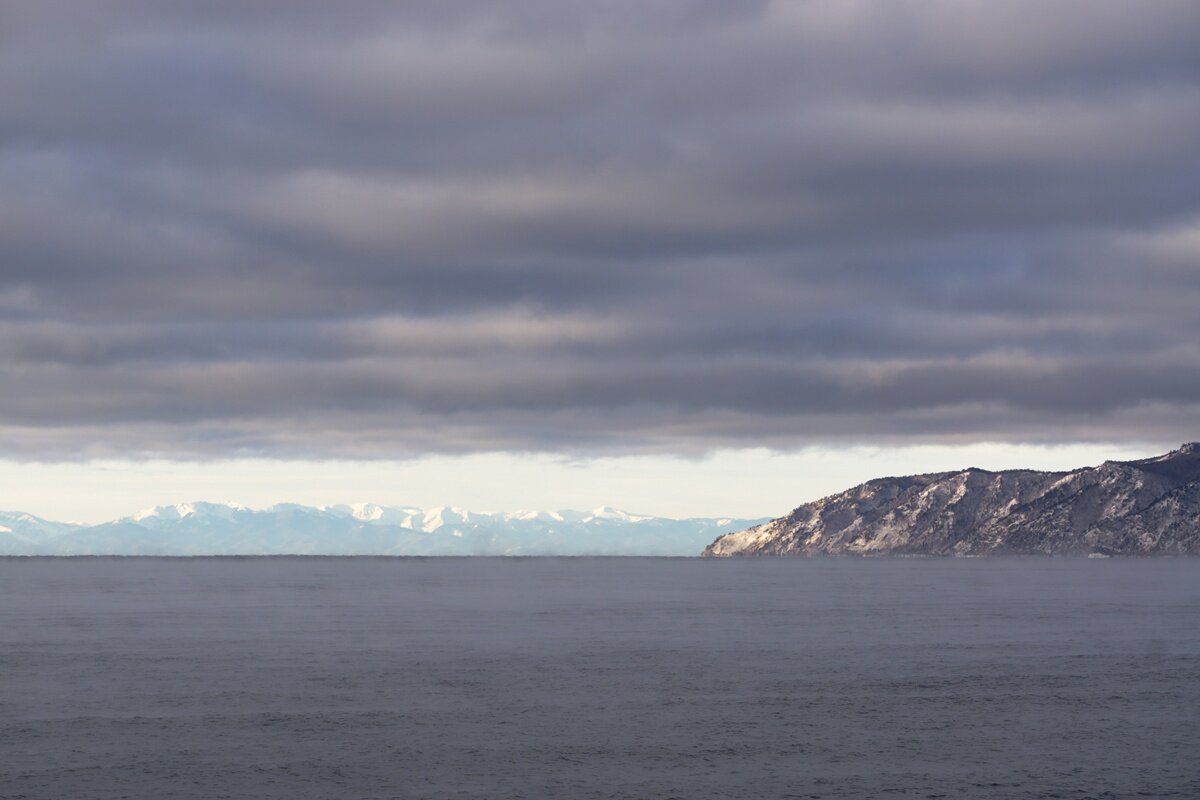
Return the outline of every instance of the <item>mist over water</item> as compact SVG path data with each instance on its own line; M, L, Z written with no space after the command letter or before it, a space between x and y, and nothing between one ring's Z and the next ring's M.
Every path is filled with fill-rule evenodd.
M1200 560L847 560L254 558L250 559L0 559L0 798L774 798L928 797L1007 798L1200 797Z

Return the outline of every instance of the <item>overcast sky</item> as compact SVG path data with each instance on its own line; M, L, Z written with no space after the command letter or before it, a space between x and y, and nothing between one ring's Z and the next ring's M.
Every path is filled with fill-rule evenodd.
M1200 5L1194 0L743 2L739 0L428 2L6 0L0 7L0 449L13 476L26 461L55 462L64 488L90 477L96 459L211 464L286 460L299 488L319 480L327 458L370 468L405 462L480 463L477 454L530 465L570 461L595 496L605 494L604 458L694 464L768 453L896 453L923 446L1027 453L1037 467L1056 453L1148 452L1200 436ZM44 482L0 489L0 507L19 508ZM471 487L446 487L447 501L470 503ZM817 488L797 476L797 503Z

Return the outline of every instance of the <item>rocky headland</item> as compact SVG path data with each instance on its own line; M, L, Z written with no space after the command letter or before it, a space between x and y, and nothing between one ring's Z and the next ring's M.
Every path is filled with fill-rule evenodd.
M961 471L877 479L799 507L784 517L719 537L703 551L705 556L923 555L932 556L1039 555L1159 555L1200 554L1200 443L1190 443L1162 456L1129 462L1108 461L1098 466L1063 472L1012 470L994 472L972 468Z

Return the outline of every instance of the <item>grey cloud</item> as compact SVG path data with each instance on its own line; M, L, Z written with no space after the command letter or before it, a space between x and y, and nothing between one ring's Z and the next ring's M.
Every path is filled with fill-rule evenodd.
M84 3L5 3L0 45L0 444L23 456L150 452L202 457L238 452L382 457L437 449L675 449L873 439L1194 438L1200 351L1200 6L1181 0L1070 3L892 2L451 3L104 2Z

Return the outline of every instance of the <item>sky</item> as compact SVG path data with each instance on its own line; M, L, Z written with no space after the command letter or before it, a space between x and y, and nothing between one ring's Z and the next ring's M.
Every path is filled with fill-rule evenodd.
M613 505L647 513L767 516L877 474L962 466L1063 468L1161 452L1200 435L1200 6L1194 0L742 2L738 0L435 2L8 0L0 8L0 507L86 520L161 502L208 500L446 504L495 509Z

